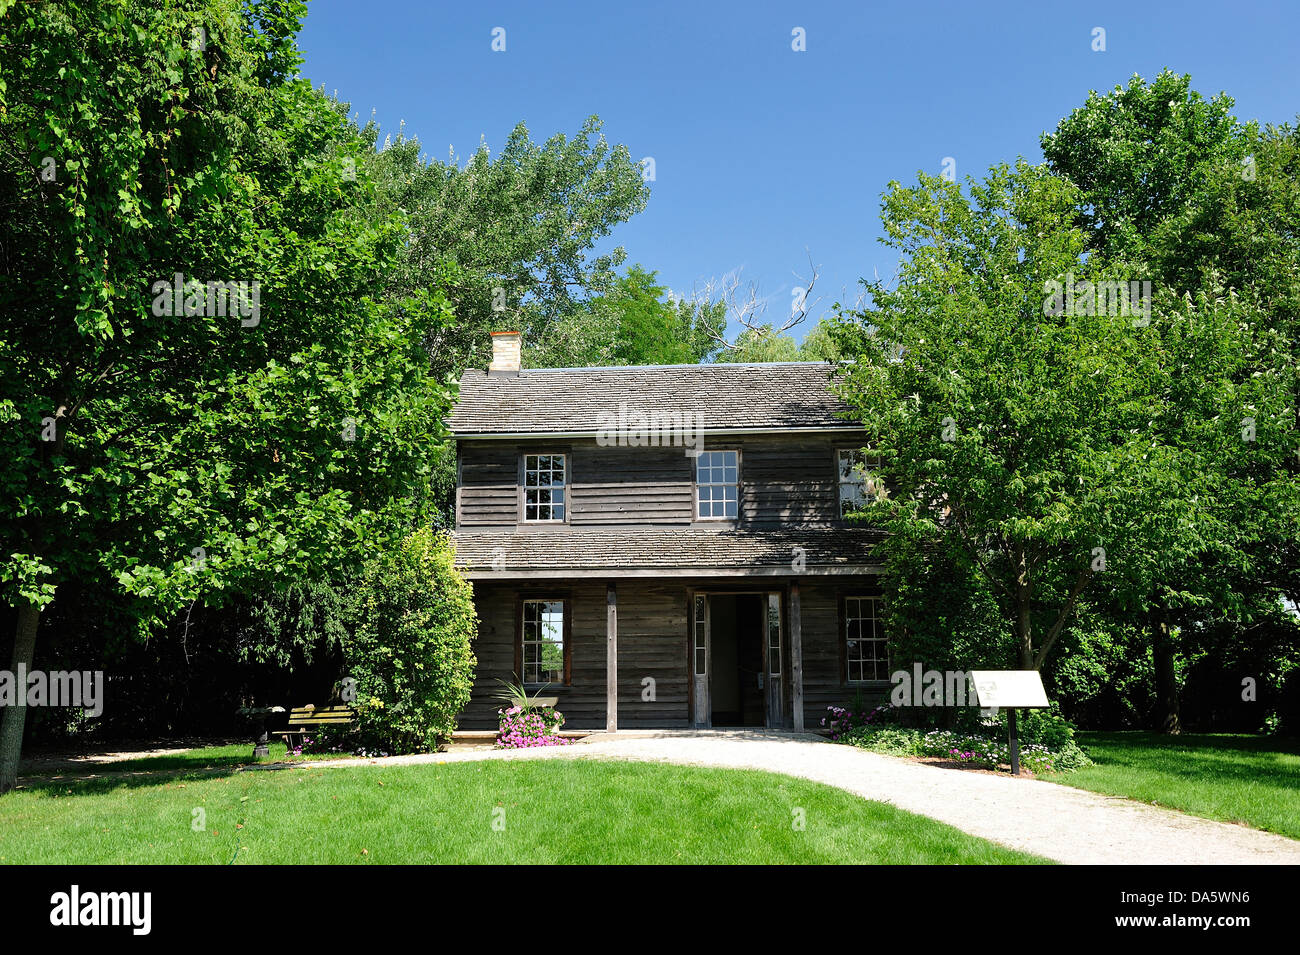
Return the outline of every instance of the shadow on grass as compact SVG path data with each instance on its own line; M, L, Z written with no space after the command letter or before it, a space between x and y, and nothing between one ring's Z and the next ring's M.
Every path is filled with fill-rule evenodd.
M1099 765L1158 771L1170 775L1202 780L1209 777L1294 785L1296 767L1290 761L1300 756L1300 740L1225 734L1185 734L1174 736L1146 731L1100 732L1080 731L1075 738Z
M43 793L60 797L97 794L120 788L136 788L148 786L165 786L252 771L289 769L304 761L348 757L329 754L315 754L295 757L286 755L282 743L277 754L273 746L271 756L254 760L249 752L251 747L241 746L242 754L198 750L187 752L101 763L82 762L45 770L35 767L19 776L18 790Z
M72 774L22 777L14 792L40 793L57 798L96 795L124 788L165 787L193 781L208 780L222 776L234 776L241 770L237 767L214 767L203 769L179 769L160 771L120 771L91 774Z

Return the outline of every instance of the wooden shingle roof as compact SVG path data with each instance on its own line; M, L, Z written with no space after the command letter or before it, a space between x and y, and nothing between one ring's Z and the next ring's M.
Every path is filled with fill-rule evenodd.
M455 532L456 565L467 577L480 579L522 577L568 578L580 576L767 575L783 577L877 572L879 561L871 557L871 548L884 536L880 531L863 527L828 525L805 525L767 528L626 528L518 530L513 528L462 529Z
M621 406L631 413L701 415L704 430L764 430L850 427L844 403L830 391L830 364L819 362L683 365L556 369L525 369L516 373L493 373L469 368L461 377L459 399L447 425L456 436L527 434L596 434L603 417L620 414Z

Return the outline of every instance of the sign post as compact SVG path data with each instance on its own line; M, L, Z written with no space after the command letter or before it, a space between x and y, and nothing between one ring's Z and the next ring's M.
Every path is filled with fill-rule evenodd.
M980 707L995 709L1004 708L1008 710L1008 727L1011 771L1013 775L1020 775L1019 756L1019 745L1016 722L1016 708L1049 708L1048 702L1039 672L1035 670L1013 670L1009 671L971 671Z
M1014 775L1020 775L1019 758L1019 748L1016 724L1016 712L1014 708L1010 708L1008 712L1009 746L1011 773Z

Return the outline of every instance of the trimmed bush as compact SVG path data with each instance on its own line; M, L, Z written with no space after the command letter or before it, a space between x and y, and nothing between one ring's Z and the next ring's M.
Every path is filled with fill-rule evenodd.
M407 537L400 547L369 562L351 613L351 635L343 642L348 675L356 679L356 708L364 748L397 754L433 750L454 731L456 717L469 700L476 662L471 646L477 626L470 585L455 571L453 550L446 536L425 528Z

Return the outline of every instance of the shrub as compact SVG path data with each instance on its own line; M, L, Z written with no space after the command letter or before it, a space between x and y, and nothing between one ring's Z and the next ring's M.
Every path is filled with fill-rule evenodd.
M1010 763L1010 750L1007 735L1005 710L995 717L981 718L976 707L958 710L958 728L954 730L935 729L929 730L883 725L866 725L849 730L841 741L875 752L896 755L949 759L983 768L993 769ZM1054 710L1023 711L1027 717L1017 722L1021 764L1032 773L1065 772L1091 765L1091 761L1073 739L1074 728Z
M1061 750L1075 743L1075 727L1061 715L1057 706L1054 702L1050 709L1038 709L1019 711L1017 717L1017 730L1019 738L1027 742L1042 744L1053 750ZM1006 725L1006 714L999 713L1000 725Z
M426 528L410 535L394 550L369 562L351 611L351 634L343 643L349 675L356 679L356 708L362 744L367 750L402 753L432 750L454 730L456 716L469 700L476 661L470 645L477 629L471 587L453 568L453 552L446 537Z
M870 725L882 725L891 717L891 708L883 705L867 708L859 702L845 706L827 706L827 715L820 720L822 726L828 728L830 739L838 741L854 730Z
M913 728L880 726L860 729L851 733L844 741L872 751L895 755L917 756L922 755L920 746L921 732Z
M1050 709L1017 709L1017 736L1022 743L1042 744L1053 750L1061 750L1074 744L1075 727L1062 716L1057 703L1053 702ZM1008 731L1007 710L999 710L995 716L985 717L978 707L959 708L954 728L958 732L1006 738Z

